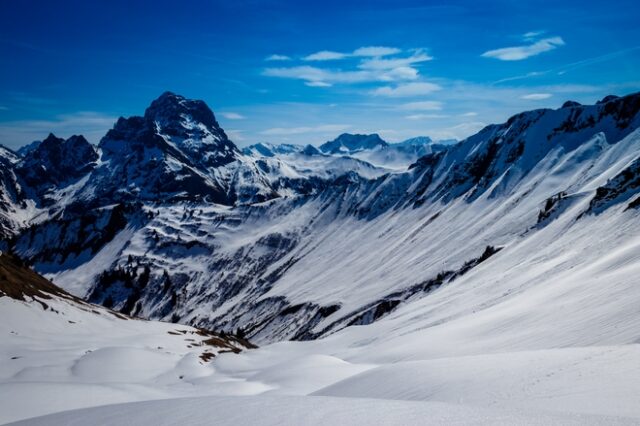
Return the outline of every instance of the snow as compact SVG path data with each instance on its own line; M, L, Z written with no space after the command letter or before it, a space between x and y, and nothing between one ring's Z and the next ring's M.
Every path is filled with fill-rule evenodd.
M78 426L90 423L97 426L112 426L125 424L171 426L178 424L187 425L257 425L261 426L334 425L464 425L502 424L507 425L634 425L632 419L550 413L532 413L502 410L435 402L422 403L406 401L381 401L373 399L286 396L272 397L229 397L186 398L167 401L154 401L115 405L67 412L20 422L14 425L59 425Z
M639 211L622 202L607 202L606 208L593 213L589 208L598 188L611 183L638 158L640 130L623 129L608 114L592 126L581 126L602 109L587 106L579 120L570 121L574 109L530 111L503 125L491 126L407 171L390 171L353 158L313 154L284 148L278 155L258 158L253 152L212 171L211 181L227 182L247 197L233 207L194 202L146 205L159 213L140 226L126 228L91 259L68 266L52 278L62 286L82 295L96 274L131 257L149 262L155 274L165 269L184 280L172 290L180 291L181 303L173 311L161 314L154 293L142 300L142 316L165 319L177 314L180 320L230 329L248 326L260 348L237 354L218 354L210 364L199 358L205 348L193 345L191 328L166 323L125 320L52 302L52 310L45 311L38 305L0 299L0 390L9 397L0 400L0 423L78 408L127 402L134 404L91 408L28 421L32 424L88 424L102 418L103 424L199 424L217 421L222 424L359 424L438 424L637 424L640 420L640 286L640 248ZM265 194L281 179L313 179L336 179L305 198L286 187L276 198L254 203L251 195ZM368 325L346 326L373 305L396 300L398 306L376 319L370 310L364 317L376 321ZM446 271L455 276L438 287L407 293ZM454 274L485 252L487 245L502 249L462 274ZM321 339L287 342L306 326ZM564 193L543 221L538 218L548 198ZM318 307L338 307L312 323ZM495 149L489 165L479 161ZM575 130L555 132L566 123ZM469 171L476 162L482 176Z
M308 342L282 342L237 354L220 354L210 363L203 362L198 355L213 348L193 345L201 338L190 327L164 323L121 319L100 308L92 308L52 299L48 311L36 304L0 297L0 333L4 336L0 345L0 388L0 424L27 418L23 424L182 424L197 425L216 420L216 424L278 424L286 419L294 424L371 424L422 424L427 417L434 424L636 424L640 419L640 363L640 344L635 343L606 346L572 347L568 332L564 335L566 344L541 350L505 350L514 344L503 333L517 338L519 332L487 326L492 323L476 315L424 328L416 314L425 310L416 302L406 305L398 315L394 314L369 326L351 327L324 339ZM531 346L524 334L516 346ZM537 336L551 346L554 339ZM66 410L103 406L79 411Z
M210 364L199 357L206 352L219 355L220 348L200 344L205 338L190 327L175 324L126 319L114 315L105 309L54 298L44 302L50 307L46 310L37 302L22 302L0 296L0 360L0 424L59 411L121 402L209 394L216 391L203 392L204 388L195 386L198 382L219 380ZM256 392L265 389L256 384L245 387ZM236 393L246 392L246 389L236 389Z
M99 252L88 260L83 262L84 258L77 259L76 264L65 264L65 269L60 272L53 272L44 275L54 281L65 282L65 290L79 297L85 297L90 290L91 286L97 276L116 261L123 248L127 246L134 234L135 229L128 227L116 235L113 240L103 246Z
M319 391L314 394L347 397L363 397L391 400L436 401L504 409L552 411L640 418L640 395L637 390L640 377L640 365L636 362L640 356L640 345L609 347L573 348L492 354L394 363L385 365L337 383ZM620 364L625 368L615 368Z

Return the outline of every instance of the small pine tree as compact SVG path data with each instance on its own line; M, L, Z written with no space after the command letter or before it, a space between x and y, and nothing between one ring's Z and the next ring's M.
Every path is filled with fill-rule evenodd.
M241 339L245 339L245 331L240 327L236 330L235 334L237 338Z

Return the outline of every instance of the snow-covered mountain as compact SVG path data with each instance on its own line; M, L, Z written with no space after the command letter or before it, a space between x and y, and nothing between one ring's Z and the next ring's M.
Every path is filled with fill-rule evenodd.
M491 125L461 143L444 146L420 158L405 172L389 173L353 158L261 146L279 155L243 154L228 141L203 104L166 93L141 118L121 119L100 143L101 163L91 172L73 204L51 220L40 222L15 239L15 251L35 265L36 269L64 285L78 295L128 313L229 330L242 326L259 342L290 338L308 339L329 334L347 326L375 322L404 303L425 296L440 286L449 287L496 256L505 257L530 238L539 238L558 217L572 218L571 227L582 230L595 218L625 208L624 217L634 215L638 115L640 95L617 98L591 106L572 105L556 110L536 110L516 115L503 124ZM238 198L238 172L249 184L241 203L229 204ZM364 138L365 145L380 138ZM141 283L141 272L150 271Z
M95 151L100 158L87 163L90 170L63 183L47 183L46 201L19 174L25 158L5 153L2 176L7 232L15 237L3 243L37 270L74 295L125 314L230 332L240 329L265 348L216 359L216 377L237 387L222 393L318 395L317 414L342 407L334 398L370 398L450 404L441 412L464 413L461 401L484 411L469 413L486 422L504 418L530 423L549 414L548 423L630 424L640 418L638 351L640 235L636 225L640 212L640 94L606 98L594 105L567 103L561 108L523 112L455 144L427 144L431 150L403 169L390 169L356 157L357 153L385 151L376 138L343 138L340 147L352 146L348 156L295 146L256 145L241 151L229 141L202 103L166 93L140 117L119 120ZM424 144L412 141L399 145L413 153ZM265 399L250 399L255 414L264 408ZM224 399L206 401L220 407L234 402ZM399 404L395 409L405 413L417 408ZM199 404L185 401L184 411ZM294 400L274 400L275 407ZM373 409L363 401L362 411Z
M396 171L403 171L420 157L444 149L444 145L449 145L456 141L449 141L437 142L426 136L420 136L397 143L389 143L380 138L379 134L348 134L344 133L334 140L325 143L318 148L325 154L348 156L368 162L376 166Z
M26 226L26 222L30 219L30 214L25 214L28 204L28 200L22 186L19 182L16 173L16 165L20 160L20 156L7 148L0 145L0 238L4 239L13 235L20 229Z
M57 137L50 133L49 136L23 156L18 163L16 170L18 174L24 182L25 186L35 191L36 197L45 205L53 204L59 199L53 195L60 190L75 183L94 169L99 156L95 147L88 142L83 136L72 136L66 140Z
M274 144L262 142L243 148L243 153L249 156L260 157L275 157L279 155L304 154L309 156L320 155L320 151L312 145L308 145L304 146L292 144Z
M353 134L343 133L335 139L322 144L319 148L322 152L332 154L353 154L353 153L365 150L371 150L388 146L389 144L380 138L379 134L372 134L368 135L364 134Z

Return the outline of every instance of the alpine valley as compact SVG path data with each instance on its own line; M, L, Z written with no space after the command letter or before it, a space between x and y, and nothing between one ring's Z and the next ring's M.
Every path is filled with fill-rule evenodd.
M417 138L390 144L377 135L344 134L319 146L259 143L242 149L232 143L206 103L165 92L139 116L120 118L95 147L81 135L64 139L51 135L16 152L0 147L0 282L0 358L0 390L11 398L0 398L0 423L78 408L93 407L26 420L24 424L87 424L87 419L106 419L103 424L203 424L215 415L229 424L309 424L419 424L482 423L523 424L638 424L640 413L640 93L607 97L591 106L568 101L560 108L525 111L460 141ZM121 367L131 361L134 373Z

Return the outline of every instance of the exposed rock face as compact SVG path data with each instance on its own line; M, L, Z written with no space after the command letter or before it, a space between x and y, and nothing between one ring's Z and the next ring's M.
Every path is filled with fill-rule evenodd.
M27 186L34 188L41 195L52 189L57 189L74 182L88 173L94 168L99 157L94 146L89 143L84 137L75 135L65 140L51 134L33 149L29 151L18 165L17 172L25 182Z
M193 163L209 167L218 167L229 163L237 159L238 149L229 139L216 120L214 115L210 108L201 100L190 100L170 92L166 92L157 99L152 102L145 112L144 117L146 124L152 126L157 134L162 135L188 156Z
M205 104L168 93L153 102L143 117L121 118L100 143L100 164L82 176L83 187L68 196L62 213L40 221L16 238L15 251L42 272L86 279L82 295L126 313L229 330L241 327L260 341L315 338L343 327L376 321L411 299L425 297L434 290L457 284L489 267L495 259L512 255L515 246L530 235L552 232L554 221L567 219L566 229L594 223L606 214L631 215L638 202L640 94L606 99L594 106L568 103L558 110L543 109L518 114L501 124L491 125L463 141L431 150L406 169L382 172L364 160L331 152L389 152L394 144L387 144L376 135L342 135L319 152L311 147L259 144L239 152L220 128ZM420 146L416 141L404 144L409 150ZM56 139L44 145L64 143ZM553 237L563 238L564 229Z

